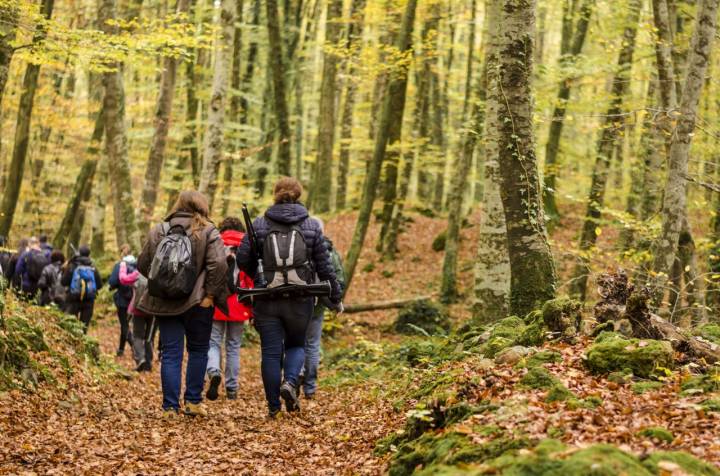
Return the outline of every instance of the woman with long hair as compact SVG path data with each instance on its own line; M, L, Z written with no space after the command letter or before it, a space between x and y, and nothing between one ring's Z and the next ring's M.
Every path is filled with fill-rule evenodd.
M153 227L138 259L137 267L141 274L149 278L149 286L140 297L136 307L142 312L157 317L162 348L161 371L164 416L169 418L179 414L183 356L185 340L188 353L184 399L184 414L191 416L206 416L207 412L202 404L202 393L215 306L227 312L226 302L229 292L226 279L227 267L224 245L218 231L209 218L209 208L207 198L198 191L182 191L164 222ZM189 240L190 248L185 270L195 279L188 293L164 292L163 285L172 285L158 279L154 284L153 277L167 262L167 255L163 261L163 253L174 243L187 243L185 237ZM187 279L187 272L182 276Z

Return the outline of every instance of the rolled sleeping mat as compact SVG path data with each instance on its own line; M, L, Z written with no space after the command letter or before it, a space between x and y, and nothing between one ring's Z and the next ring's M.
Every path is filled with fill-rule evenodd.
M251 299L255 297L275 297L280 298L301 297L312 296L317 297L330 296L332 288L329 281L323 281L323 282L304 285L289 285L272 288L255 288L251 289L243 288L236 288L238 301L242 301Z

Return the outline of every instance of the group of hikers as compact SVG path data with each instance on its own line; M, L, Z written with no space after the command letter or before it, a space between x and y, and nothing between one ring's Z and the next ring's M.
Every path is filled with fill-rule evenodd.
M284 402L287 412L299 411L301 391L308 400L316 395L322 326L326 309L343 312L344 275L341 260L331 241L325 236L321 219L311 216L300 201L303 191L300 181L284 176L275 185L273 191L274 204L253 221L244 207L244 221L236 217L225 217L217 228L210 219L208 200L201 192L183 190L165 219L151 229L138 257L133 256L129 246L124 245L108 280L120 324L118 356L130 341L138 372L152 369L154 334L158 329L163 418L173 418L181 413L182 366L185 348L188 352L182 413L191 416L207 416L202 394L209 400L218 399L223 379L226 398L232 400L238 396L241 345L246 322L251 321L259 334L261 346L261 373L270 419L278 415ZM27 299L37 298L40 305L53 304L78 317L87 329L92 317L94 301L103 282L90 257L90 249L83 244L69 261L42 237L23 240L17 252L0 255L0 266L7 280Z

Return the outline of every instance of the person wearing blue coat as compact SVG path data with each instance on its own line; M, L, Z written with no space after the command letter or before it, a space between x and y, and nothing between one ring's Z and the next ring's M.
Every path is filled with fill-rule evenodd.
M117 310L117 314L120 327L119 345L116 354L119 357L123 355L127 342L132 342L130 331L128 313L128 308L133 295L133 290L132 286L124 285L120 282L120 271L121 263L125 263L129 271L134 270L136 266L136 258L131 254L129 245L123 245L121 248L121 260L115 264L111 273L108 283L110 290L114 290L113 300Z

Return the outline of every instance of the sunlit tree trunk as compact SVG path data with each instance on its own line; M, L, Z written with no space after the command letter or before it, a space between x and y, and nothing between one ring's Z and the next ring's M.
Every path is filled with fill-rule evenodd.
M389 77L389 83L386 91L377 131L374 152L365 181L359 214L352 240L345 264L346 274L346 289L349 288L362 248L371 216L381 169L385 156L392 125L402 123L405 104L407 84L407 65L402 64L395 67ZM402 22L396 46L398 51L402 54L407 54L412 48L412 34L416 10L417 0L408 0Z
M22 91L18 108L12 156L8 172L8 179L5 184L5 188L0 206L0 235L8 236L13 221L22 183L30 138L30 128L35 95L37 90L40 68L40 64L27 64L22 85ZM42 0L41 7L41 13L47 19L51 18L55 0ZM34 45L44 41L46 34L44 27L39 27L33 39Z
M622 109L624 97L628 89L640 13L642 4L640 0L631 0L629 13L618 58L617 69L613 79L611 91L611 102L605 114L597 145L595 161L587 204L587 208L580 239L580 251L581 255L573 273L573 281L571 285L571 292L583 301L585 299L587 283L590 271L588 254L596 242L599 226L599 221L604 202L607 183L613 151L620 131L623 126L622 117Z
M501 194L507 230L508 251L511 271L510 310L515 315L523 316L555 295L556 278L553 258L547 241L533 131L533 98L531 86L533 49L533 41L535 33L535 2L531 0L502 0L499 25L498 58L499 92L494 90L493 99L499 104L498 115L498 141Z
M115 223L117 246L127 243L134 249L140 249L140 238L135 219L135 210L128 152L125 118L125 97L121 64L117 63L110 66L114 69L103 74L103 82L105 93L103 104L105 119L106 150ZM109 35L117 33L117 27L106 22L117 18L116 6L116 0L101 0L98 18L104 33Z
M558 157L567 104L570 97L574 78L568 76L562 79L559 87L550 125L545 151L544 183L543 196L545 211L548 216L550 227L559 217L559 212L557 206L555 195L557 173L559 168ZM572 15L567 4L563 22L562 39L567 51L561 51L560 64L563 69L571 67L581 53L584 45L595 0L584 0L580 10L577 24L573 29L573 22Z
M675 259L680 235L687 212L687 180L689 152L695 128L697 110L716 30L717 12L719 0L700 0L696 17L696 27L692 37L688 60L687 73L679 106L676 128L670 148L668 174L665 189L662 212L663 223L661 234L654 246L654 271L660 276L668 274Z
M273 102L279 142L277 158L277 170L280 175L291 175L291 134L289 124L289 117L286 93L286 85L283 58L283 43L279 23L279 16L277 0L266 0L266 13L269 47L269 73L272 84Z
M225 115L227 99L228 78L230 72L235 19L237 6L235 0L222 0L220 7L219 20L220 36L217 41L213 74L212 92L208 105L207 129L205 134L203 148L203 165L198 190L207 196L211 210L214 202L219 168L223 158Z

